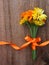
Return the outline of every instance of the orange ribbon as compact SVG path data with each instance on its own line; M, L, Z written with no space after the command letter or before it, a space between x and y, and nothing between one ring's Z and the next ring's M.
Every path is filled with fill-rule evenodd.
M20 47L21 49L26 47L31 44L32 49L35 50L37 45L38 46L40 45L36 44L41 41L41 38L32 38L28 36L27 37L26 35L25 40L28 42L24 44Z
M49 41L44 42L40 44L38 44L41 40L41 38L32 38L28 36L27 37L26 35L25 40L28 41L21 46L19 48L16 44L9 42L0 41L0 45L9 45L13 48L17 50L19 50L25 48L31 44L32 50L36 50L37 45L38 46L41 47L45 46L49 44Z
M32 38L28 36L27 37L26 35L25 40L28 42L24 44L19 48L23 49L21 48L26 48L27 46L31 44L32 50L36 50L37 45L38 46L41 47L45 46L49 44L49 41L46 41L40 44L38 44L41 40L40 36L39 38Z
M15 44L10 42L8 42L0 41L0 45L9 45L13 48L17 50L21 49Z

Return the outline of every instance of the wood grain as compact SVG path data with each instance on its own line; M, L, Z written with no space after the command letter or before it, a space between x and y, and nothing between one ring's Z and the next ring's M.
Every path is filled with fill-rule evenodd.
M40 28L39 29L37 36L40 36L42 38L42 42L46 40L49 40L49 0L0 0L0 42L1 40L5 41L9 41L13 42L19 46L20 46L25 42L24 37L27 35L29 35L29 31L27 27L28 26L23 25L25 26L21 26L19 23L20 19L20 14L25 11L31 9L33 9L35 7L39 7L44 9L46 14L47 14L48 18L47 19L46 25ZM38 57L34 62L32 59L32 55L31 51L33 51L29 48L31 47L27 47L27 48L20 51L17 51L13 49L9 46L5 46L7 45L3 46L0 46L0 57L1 55L0 60L0 65L44 65L42 58L41 58L44 52L48 53L48 57L49 55L49 45L43 48L36 48L38 49L37 53L37 57Z

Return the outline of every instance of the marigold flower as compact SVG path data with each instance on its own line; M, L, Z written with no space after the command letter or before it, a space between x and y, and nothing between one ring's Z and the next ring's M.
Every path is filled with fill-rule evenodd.
M21 16L20 24L22 24L26 22L27 21L31 21L33 12L33 10L29 10L27 11L22 13Z
M29 10L25 12L22 13L21 16L20 24L22 24L26 22L32 23L36 25L40 26L44 25L47 17L44 13L44 10L40 8L34 8L33 10Z
M40 26L44 25L47 17L44 13L44 9L43 11L41 8L34 8L33 13L32 17L33 15L33 21L32 22L37 25Z

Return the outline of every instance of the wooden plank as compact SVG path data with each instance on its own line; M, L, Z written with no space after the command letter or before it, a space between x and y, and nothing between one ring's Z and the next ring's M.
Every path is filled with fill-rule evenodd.
M4 18L5 24L6 36L6 41L11 42L12 40L11 29L10 16L10 10L8 9L10 9L8 0L4 0L3 2L4 8ZM6 50L7 54L6 53L7 57L6 56L7 59L7 64L5 65L12 65L12 48L11 47L7 45L7 49L6 47L7 51Z
M3 1L4 0L0 0L0 42L1 40L4 41L6 40L6 34L5 27L4 14ZM7 65L7 51L6 53L7 49L6 51L6 46L0 46L0 64L3 65Z
M20 0L15 1L17 0L11 0L13 1L9 0L10 6L11 19L11 23L12 37L12 41L16 43L18 46L22 45L25 41L24 42L24 38L27 31L26 30L24 27L19 24L20 16L20 14L21 12L26 10L30 8L28 6L27 8L25 7L29 5L29 1L24 0L26 1ZM12 58L13 62L13 65L17 65L15 64L20 65L25 65L26 63L26 49L25 49L21 51L13 51L13 60ZM28 3L28 4L27 5L27 3ZM28 34L29 33L27 33L27 34ZM23 58L23 59L22 60L22 58ZM25 31L26 31L26 32L25 32Z
M48 18L49 16L49 0L45 1L47 0L0 0L0 40L9 41L11 41L19 46L20 46L27 41L24 40L24 37L27 35L29 35L29 30L26 25L22 26L19 24L20 18L20 13L21 13L27 10L32 9L35 7L39 7L44 9L46 14L47 14ZM49 45L43 48L36 48L38 49L37 54L38 57L36 61L33 61L32 58L32 52L31 54L32 50L31 51L30 47L27 47L27 48L20 51L17 51L8 46L0 46L0 57L1 55L0 61L0 65L44 65L42 58L41 58L44 52L48 53L48 57L49 55ZM42 38L42 42L48 40L49 40L49 21L48 23L49 20L49 19L48 19L45 26L44 26L40 28L39 29L37 36L40 36Z

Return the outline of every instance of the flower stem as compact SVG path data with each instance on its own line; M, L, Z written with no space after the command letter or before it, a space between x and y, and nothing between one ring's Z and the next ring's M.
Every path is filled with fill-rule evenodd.
M37 30L38 30L38 26L37 26L33 24L31 24L31 28L30 32L32 33L31 36L32 38L36 38ZM32 50L32 56L33 60L35 60L37 56L36 55L36 50Z
M36 58L36 50L32 50L32 57L34 61Z
M30 32L32 32L31 36L32 38L36 38L37 30L38 30L38 26L37 26L33 24L31 24L31 28Z
M36 35L38 30L38 26L36 26L36 25L31 23L31 24L27 22L26 23L28 26L30 30L30 33L32 38L36 38ZM36 58L36 50L32 50L32 55L34 61Z
M37 30L38 30L38 26L32 24L31 26L31 30L32 34L31 33L32 38L36 38ZM32 57L34 61L36 58L36 50L32 50Z

